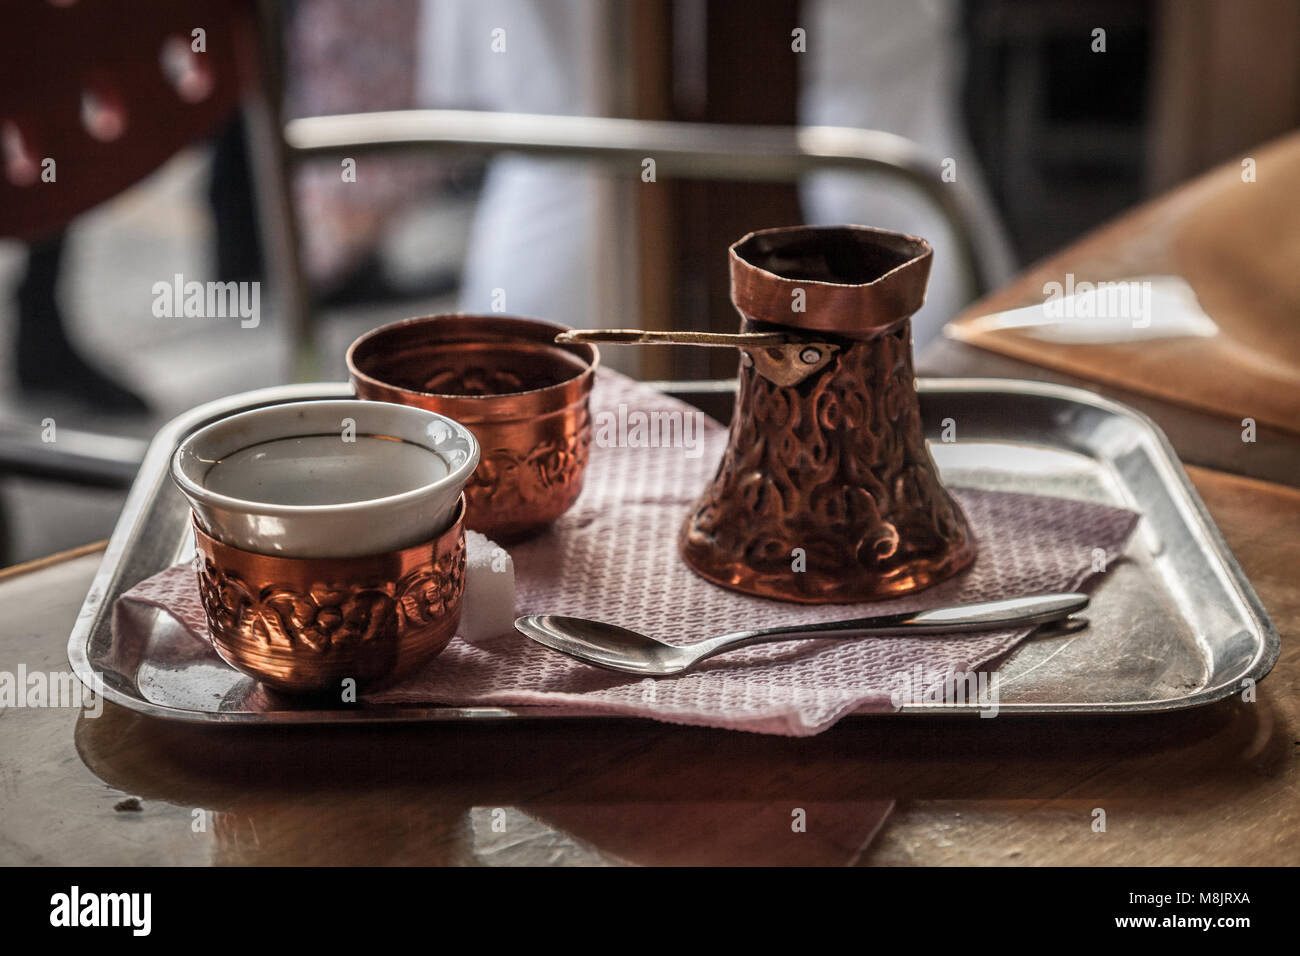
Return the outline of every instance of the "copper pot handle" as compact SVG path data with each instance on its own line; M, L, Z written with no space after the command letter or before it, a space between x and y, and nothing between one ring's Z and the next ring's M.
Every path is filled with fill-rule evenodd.
M756 371L775 384L782 386L792 386L825 367L839 348L837 344L777 333L726 333L691 331L652 331L621 329L601 330L571 330L557 335L555 341L559 344L588 343L611 344L664 344L738 348L746 365L752 364Z

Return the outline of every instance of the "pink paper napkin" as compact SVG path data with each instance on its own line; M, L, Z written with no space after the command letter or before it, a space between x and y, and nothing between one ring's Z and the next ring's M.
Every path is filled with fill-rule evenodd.
M606 370L591 398L596 434L584 492L574 508L543 534L510 549L516 569L516 614L551 613L605 620L671 641L688 642L739 629L832 620L1052 591L1079 590L1093 575L1097 555L1105 554L1104 566L1118 558L1139 516L1130 510L1065 499L958 488L952 490L966 512L981 550L973 566L955 578L912 596L885 602L809 607L731 593L702 580L687 568L676 553L676 533L691 503L712 475L726 440L726 430L683 404ZM1031 632L1027 630L959 636L791 642L750 648L715 658L676 678L640 679L596 669L550 651L513 632L473 643L458 638L419 675L365 698L375 704L531 705L793 736L818 734L852 711L893 712L901 702L932 700L955 674L985 673ZM130 606L161 607L201 641L207 636L192 567L185 563L161 572L124 594L114 627L144 626ZM636 447L638 413L679 415L679 447Z

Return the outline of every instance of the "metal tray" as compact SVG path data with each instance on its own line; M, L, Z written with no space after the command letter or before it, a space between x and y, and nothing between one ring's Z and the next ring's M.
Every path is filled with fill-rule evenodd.
M1137 713L1193 707L1225 697L1267 674L1279 655L1279 636L1159 429L1140 413L1086 391L1051 384L991 379L921 380L921 405L936 463L950 484L1060 496L1125 506L1143 514L1122 560L1113 564L1094 593L1089 628L1080 634L1032 637L1002 667L1000 714ZM114 602L126 589L188 555L191 544L187 507L167 475L173 447L191 430L232 412L284 401L351 396L350 386L341 383L285 386L246 393L201 406L175 419L154 438L69 640L69 659L83 683L100 676L104 696L121 705L152 716L190 721L262 724L588 717L563 708L399 705L326 709L276 700L210 653L183 665L163 665L150 650L177 636L168 617L156 615L152 632L116 643L111 625ZM902 715L978 713L978 707L905 705ZM946 417L959 423L955 442L939 441L939 430Z

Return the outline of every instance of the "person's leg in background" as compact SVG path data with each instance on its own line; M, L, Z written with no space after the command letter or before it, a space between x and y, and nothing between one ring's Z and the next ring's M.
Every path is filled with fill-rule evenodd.
M309 226L301 234L303 267L319 308L444 292L450 284L447 275L432 275L415 284L395 283L387 273L380 247L407 211L436 192L445 180L444 163L430 154L360 156L351 176L343 177L339 159L309 159L295 164L293 189L300 222ZM286 9L285 32L286 61L285 118L408 109L415 105L420 0L298 0Z
M460 308L467 312L501 312L545 318L574 326L635 324L623 310L632 286L618 256L628 241L626 215L619 216L616 178L598 172L582 162L504 155L492 159L477 206L461 284ZM609 92L614 86L608 46L608 7L579 0L477 0L472 5L452 0L422 0L418 94L420 106L566 115L605 115L609 109Z
M216 274L219 281L254 281L262 278L263 264L261 244L253 195L253 184L248 160L246 136L242 117L237 117L217 137L213 145L212 160L207 196L213 217L216 265Z
M953 0L878 0L870 5L853 0L805 0L800 14L806 19L808 52L801 54L800 122L805 125L825 125L884 130L913 140L933 154L938 177L942 160L955 160L954 174L971 195L985 220L981 233L985 253L1003 279L1014 271L1014 258L995 209L984 188L982 176L961 121L958 92L963 43L957 29L958 4ZM917 189L900 183L897 178L827 170L806 177L800 187L806 222L813 224L855 223L902 231L928 239L936 251L925 304L913 319L914 343L919 350L969 301L969 289L960 269L953 234L943 213Z
M68 335L63 313L58 304L57 287L66 241L66 232L61 232L31 244L25 273L17 289L18 323L14 353L18 386L27 395L53 395L82 402L106 413L141 415L149 410L140 395L102 373L82 357Z
M128 386L116 381L82 357L69 334L65 317L58 300L58 282L66 260L67 230L29 244L26 269L16 291L18 318L14 355L19 390L31 397L51 396L84 404L101 413L140 415L148 412L147 403ZM216 274L221 281L246 281L261 278L262 262L242 120L236 118L216 137L207 196L214 220Z

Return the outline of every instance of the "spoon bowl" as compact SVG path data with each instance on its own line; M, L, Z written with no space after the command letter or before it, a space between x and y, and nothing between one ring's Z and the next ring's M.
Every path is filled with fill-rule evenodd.
M516 629L538 643L591 665L618 671L649 676L662 676L680 673L695 663L696 647L673 645L635 631L605 622L557 615L532 615L518 618L515 623Z

